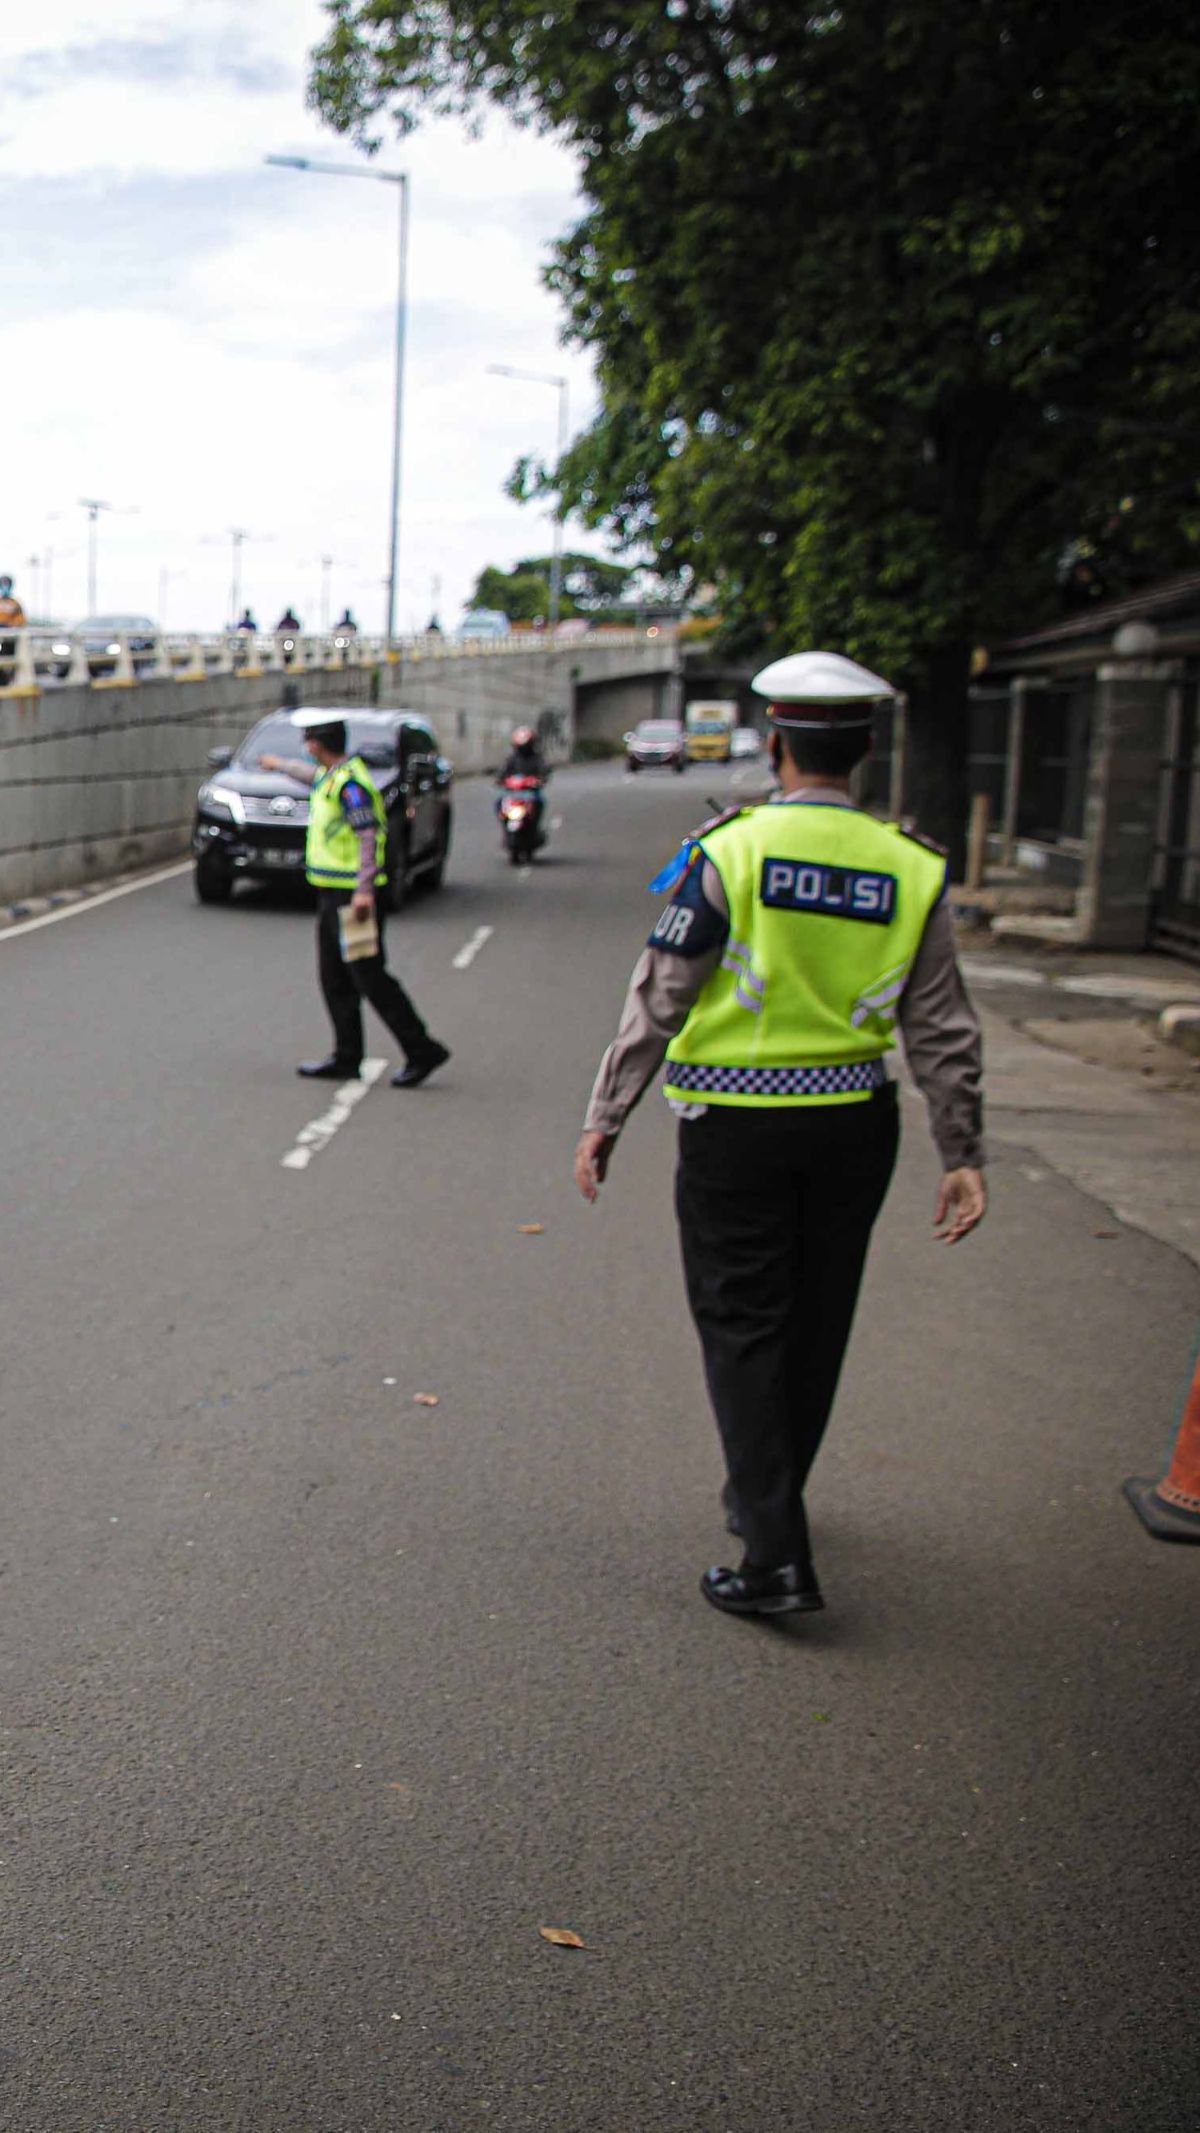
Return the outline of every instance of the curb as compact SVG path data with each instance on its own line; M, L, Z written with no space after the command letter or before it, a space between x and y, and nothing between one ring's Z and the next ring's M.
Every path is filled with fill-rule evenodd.
M1157 1031L1160 1039L1200 1059L1200 1007L1178 1004L1164 1009L1157 1018Z
M154 872L155 868L138 868L115 875L106 876L85 884L56 891L45 896L29 897L7 905L0 905L0 931L60 909L81 903L137 880L146 872Z

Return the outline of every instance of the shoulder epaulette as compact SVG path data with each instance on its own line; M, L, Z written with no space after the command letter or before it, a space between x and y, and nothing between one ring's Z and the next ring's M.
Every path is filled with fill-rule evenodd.
M678 851L648 885L650 892L656 894L670 893L702 855L701 840L710 833L751 810L738 806L713 817L694 832L684 838Z
M696 842L717 829L738 818L754 810L744 805L739 805L722 812L705 822L692 836L692 842Z
M945 861L949 856L949 848L940 843L917 829L911 818L905 818L892 823L895 830L909 840L918 844Z

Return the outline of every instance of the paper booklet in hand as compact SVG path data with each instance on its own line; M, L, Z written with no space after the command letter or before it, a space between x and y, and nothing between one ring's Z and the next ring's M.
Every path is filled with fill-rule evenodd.
M379 932L375 907L363 918L356 917L350 905L341 908L338 915L341 956L344 961L350 962L374 956L379 953Z

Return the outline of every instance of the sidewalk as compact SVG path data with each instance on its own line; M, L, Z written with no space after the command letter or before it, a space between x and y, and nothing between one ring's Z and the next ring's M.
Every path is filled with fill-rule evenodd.
M964 930L960 938L961 966L984 1023L988 1139L1016 1146L1047 1167L1099 1200L1116 1219L1168 1244L1200 1266L1200 1059L1158 1033L1170 1008L1183 1005L1200 1012L1200 969L1161 956L1021 953L1007 943L991 947L987 935Z

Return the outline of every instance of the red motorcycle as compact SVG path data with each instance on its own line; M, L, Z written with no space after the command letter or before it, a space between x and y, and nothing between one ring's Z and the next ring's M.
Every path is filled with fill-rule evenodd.
M513 866L532 863L535 852L544 845L546 838L541 826L544 809L543 782L535 776L511 776L504 779L498 804L504 847Z

